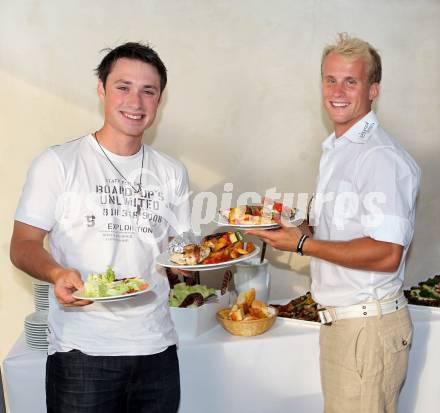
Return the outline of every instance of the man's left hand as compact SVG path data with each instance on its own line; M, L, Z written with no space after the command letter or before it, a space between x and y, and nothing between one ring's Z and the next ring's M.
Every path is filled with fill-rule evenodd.
M303 231L299 227L293 226L287 226L280 222L279 223L281 227L279 229L269 230L249 230L245 231L247 234L254 235L258 237L263 241L275 248L279 250L296 252L296 248L298 244L299 238L303 235Z

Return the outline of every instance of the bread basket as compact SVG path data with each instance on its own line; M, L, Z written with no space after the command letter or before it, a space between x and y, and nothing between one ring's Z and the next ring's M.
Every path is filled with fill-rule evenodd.
M271 327L275 321L277 316L277 310L273 307L269 307L271 314L269 317L256 320L238 321L231 320L226 317L230 310L231 309L227 308L222 309L217 312L217 319L222 326L229 332L232 334L242 336L255 336L263 333Z

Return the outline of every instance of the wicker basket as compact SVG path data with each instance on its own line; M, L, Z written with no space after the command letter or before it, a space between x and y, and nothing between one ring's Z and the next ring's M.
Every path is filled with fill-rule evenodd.
M234 321L227 318L227 315L231 309L227 308L217 311L217 319L222 326L229 332L232 334L242 336L255 336L263 333L271 327L275 321L277 316L277 311L274 307L269 307L271 312L270 317L262 319L257 320L241 321Z

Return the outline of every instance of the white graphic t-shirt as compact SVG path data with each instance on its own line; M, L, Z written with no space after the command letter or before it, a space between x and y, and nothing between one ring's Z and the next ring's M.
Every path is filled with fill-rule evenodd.
M67 308L57 303L51 287L49 318L49 353L78 349L89 355L141 355L158 353L178 341L167 306L169 286L165 272L156 266L155 257L166 249L169 237L188 230L190 226L190 215L187 171L180 162L146 145L137 154L130 156L119 156L100 148L91 134L70 142L49 148L36 158L31 166L15 216L16 220L48 231L49 246L54 259L62 266L78 269L84 281L91 272L104 272L110 265L119 277L141 276L154 287L153 291L126 300L104 303L97 302L81 308ZM144 164L141 170L143 156Z

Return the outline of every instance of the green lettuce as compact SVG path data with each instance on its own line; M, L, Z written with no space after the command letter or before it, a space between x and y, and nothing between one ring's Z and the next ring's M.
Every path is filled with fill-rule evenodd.
M140 277L127 278L118 280L116 279L116 275L110 265L105 272L96 274L93 273L89 275L87 280L84 284L84 295L87 297L108 297L126 294L129 292L141 290L145 285L145 281Z

